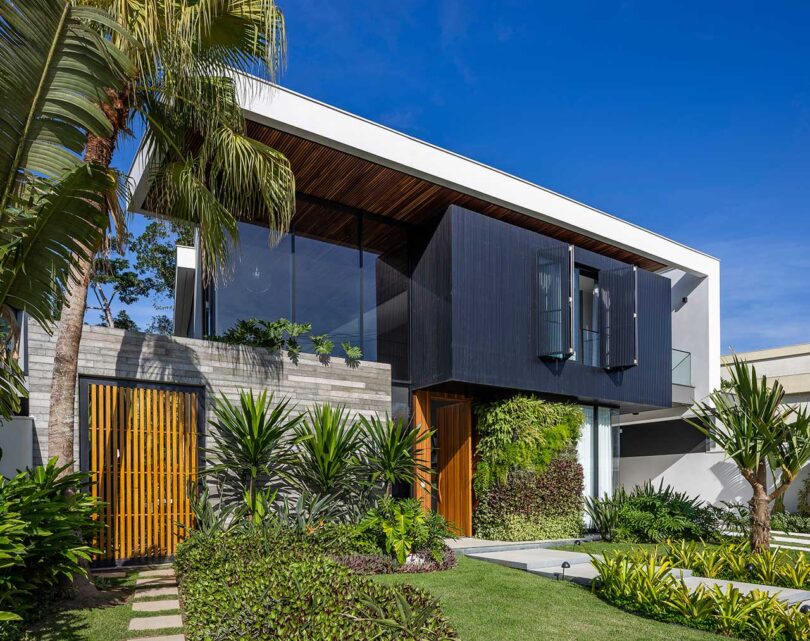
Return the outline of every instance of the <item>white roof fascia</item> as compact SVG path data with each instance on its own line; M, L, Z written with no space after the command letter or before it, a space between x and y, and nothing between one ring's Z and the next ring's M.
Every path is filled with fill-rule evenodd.
M626 221L524 180L279 86L245 74L234 72L240 102L247 118L255 121L487 201L582 234L645 257L699 276L717 276L720 262L715 258ZM130 175L135 185L130 211L141 211L146 190L144 176L148 175L148 152L142 147L134 159Z

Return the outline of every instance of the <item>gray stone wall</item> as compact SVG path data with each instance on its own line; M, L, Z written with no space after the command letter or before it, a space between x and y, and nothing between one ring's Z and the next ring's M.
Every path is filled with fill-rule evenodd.
M235 401L240 389L269 390L278 398L289 397L301 412L319 401L344 405L358 415L391 412L391 377L389 364L361 361L357 367L350 367L338 356L325 365L314 355L302 354L297 365L284 356L269 353L265 350L227 345L195 339L158 336L101 327L85 326L79 356L79 377L95 377L200 386L204 389L206 412L209 417L213 399L221 393ZM49 403L56 335L50 336L32 321L28 329L28 370L30 385L29 410L34 422L34 464L47 460ZM78 461L79 401L77 388L75 453Z

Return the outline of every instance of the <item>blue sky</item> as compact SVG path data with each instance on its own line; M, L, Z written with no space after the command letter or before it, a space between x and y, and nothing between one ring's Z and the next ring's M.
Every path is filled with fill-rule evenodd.
M810 341L810 288L802 285L810 271L810 180L810 38L810 2L595 2L373 1L279 0L287 18L290 63L281 83L288 87L532 181L721 258L722 264L722 350L743 350ZM126 144L117 156L120 165L127 168L134 145ZM138 319L152 314L147 303L130 312Z

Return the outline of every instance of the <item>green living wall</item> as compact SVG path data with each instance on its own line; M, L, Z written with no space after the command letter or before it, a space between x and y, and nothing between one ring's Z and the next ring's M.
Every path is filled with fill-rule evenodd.
M514 541L573 537L582 534L583 471L576 458L576 446L585 416L577 405L547 402L530 395L519 394L507 399L481 404L476 409L479 440L476 449L476 467L474 482L477 504L474 515L474 528L476 536L487 539Z

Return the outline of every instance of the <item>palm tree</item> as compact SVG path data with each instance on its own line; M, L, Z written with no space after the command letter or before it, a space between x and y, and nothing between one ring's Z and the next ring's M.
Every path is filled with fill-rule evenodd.
M758 379L756 369L735 356L730 371L730 379L709 395L708 399L692 408L697 418L690 423L723 449L728 457L736 463L744 479L752 486L752 497L750 501L750 540L753 551L768 550L770 543L771 502L783 496L810 458L810 414L806 408L784 404L785 390L778 381L769 382L765 375Z
M284 64L286 45L283 15L272 0L84 0L107 10L134 36L132 43L112 33L110 38L131 55L135 70L121 90L110 89L105 113L110 123L107 135L88 134L85 159L108 168L117 142L135 120L145 125L144 141L158 162L151 175L156 209L163 215L196 224L199 232L199 248L206 278L222 267L238 237L237 217L265 220L272 232L286 232L294 209L294 177L285 156L245 135L245 122L238 105L232 67L246 69L272 80ZM49 453L67 461L73 457L75 388L79 347L93 261L85 255L79 257L78 277L70 290L61 318L55 352L49 431ZM102 247L100 242L90 246L94 254Z
M92 258L92 248L99 243L110 212L118 214L117 175L106 166L81 160L87 135L108 136L112 130L105 113L110 107L107 91L120 89L134 68L113 39L102 37L102 29L115 34L116 41L125 42L130 36L102 9L78 6L65 0L0 0L0 132L0 260L0 414L5 417L19 410L19 398L25 395L22 374L16 360L18 331L16 311L24 311L48 330L59 315L66 289L75 278L75 263Z

